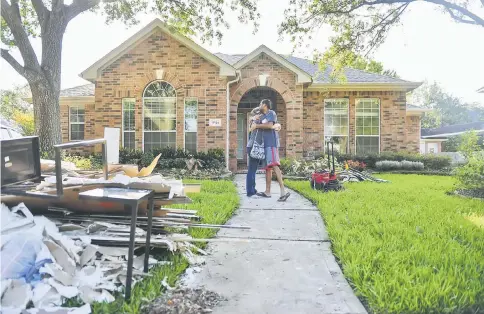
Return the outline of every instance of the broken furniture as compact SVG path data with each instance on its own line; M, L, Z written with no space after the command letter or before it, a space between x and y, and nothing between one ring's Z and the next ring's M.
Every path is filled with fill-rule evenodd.
M130 300L131 294L131 289L133 265L134 253L135 237L137 218L138 208L141 201L148 200L148 217L146 238L145 247L144 272L148 273L148 260L149 256L152 222L154 202L153 198L154 192L151 190L142 190L122 188L99 188L79 193L79 199L95 200L122 204L128 207L131 214L131 223L128 256L128 263L126 283L125 298L126 300Z
M106 139L89 140L55 145L55 164L56 186L55 194L40 192L31 192L33 186L41 182L39 141L38 137L24 137L26 138L13 139L2 141L2 166L1 182L2 186L2 194L27 197L34 201L42 199L57 200L63 200L64 195L61 159L61 154L63 149L91 146L101 144L102 148L104 180L108 180L108 169L106 157ZM151 234L151 226L153 211L153 200L154 192L150 190L143 190L124 188L104 188L92 189L79 193L79 200L90 200L127 205L131 214L131 225L127 274L126 283L126 300L130 298L131 290L134 242L136 225L137 211L141 201L148 201L148 227L146 248L149 252L149 242ZM148 271L148 259L149 255L147 252L145 259L145 272Z
M108 176L106 158L106 143L105 139L89 140L55 145L55 164L56 186L56 193L52 194L32 191L42 180L40 168L40 153L39 138L35 136L14 139L2 140L1 145L2 149L1 154L1 171L2 169L1 179L2 195L8 195L31 196L35 198L57 199L61 199L63 194L61 153L63 149L92 146L98 144L102 144L102 149L104 177L107 181Z

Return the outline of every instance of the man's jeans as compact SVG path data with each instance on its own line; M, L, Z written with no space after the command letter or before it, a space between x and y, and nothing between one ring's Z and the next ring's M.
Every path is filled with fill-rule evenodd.
M252 158L248 154L247 159L248 157L248 170L246 178L246 184L247 196L251 196L256 194L257 192L255 188L256 183L255 182L256 173L258 168L259 162L259 160Z

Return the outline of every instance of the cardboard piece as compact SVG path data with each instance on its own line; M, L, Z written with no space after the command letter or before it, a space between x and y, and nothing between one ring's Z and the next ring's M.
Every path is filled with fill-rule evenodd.
M155 157L155 158L149 166L147 167L142 168L136 175L136 177L143 177L148 176L152 173L158 162L161 156L161 152L159 155ZM125 173L129 176L133 177L133 176L127 173Z
M115 128L105 127L104 130L104 137L106 141L107 161L108 164L118 164L119 162L119 158L120 136L120 130L119 128Z

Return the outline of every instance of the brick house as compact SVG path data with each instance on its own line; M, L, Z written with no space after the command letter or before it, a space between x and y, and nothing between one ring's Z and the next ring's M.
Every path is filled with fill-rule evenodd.
M406 94L421 84L353 69L345 69L347 81L343 84L330 82L328 69L324 74L309 60L277 54L263 45L247 55L212 54L186 37L172 32L156 19L79 75L93 84L62 90L60 101L64 142L103 137L104 126L121 128L122 145L128 148L148 150L167 146L201 151L213 148L225 149L230 169L234 170L246 162L245 149L247 138L247 113L264 98L272 99L279 121L282 125L280 156L293 157L310 156L324 149L324 138L332 137L340 151L352 153L378 153L382 151L419 151L421 111L406 105Z

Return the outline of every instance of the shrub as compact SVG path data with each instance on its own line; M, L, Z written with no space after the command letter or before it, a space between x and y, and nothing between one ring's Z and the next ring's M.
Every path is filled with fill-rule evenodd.
M425 154L423 155L414 153L402 152L395 153L393 152L382 152L381 154L363 155L350 155L346 154L340 155L337 158L339 162L343 162L346 160L351 160L360 162L364 162L368 168L376 169L376 163L380 161L404 161L402 160L417 162L421 162L424 164L424 168L428 170L440 170L451 166L451 158L448 156L443 156L431 154Z
M401 166L401 162L397 161L393 161L385 160L384 161L380 161L376 162L376 169L383 171L392 170L396 170L401 169L402 165Z
M91 161L88 157L84 157L79 155L67 155L64 157L64 161L72 162L77 168L84 170L88 170L93 169Z
M424 170L424 164L421 162L402 160L404 161L391 161L386 160L382 161L378 161L376 164L376 168L381 171L396 170Z
M19 110L15 110L13 114L12 118L19 126L22 130L24 136L27 136L34 135L35 131L34 116L32 112L24 112Z
M484 189L484 150L480 149L478 142L478 137L476 132L468 132L463 136L461 145L459 147L460 152L463 154L467 161L465 164L457 168L455 172L458 179L462 187L473 189Z
M143 151L139 150L132 150L124 148L120 148L119 155L119 160L121 164L139 164L141 159L143 155Z
M120 163L125 164L136 164L141 167L147 167L157 155L162 154L155 169L187 169L186 161L193 158L199 161L202 169L221 169L225 167L225 159L224 150L219 148L215 149L210 149L206 152L198 152L192 153L179 149L169 148L155 149L149 152L144 152L140 150L130 150L122 148L120 150Z
M363 162L356 161L352 160L348 160L345 162L348 167L359 171L364 171L366 167L366 164Z
M410 161L404 160L405 161L401 161L401 166L403 170L424 170L424 164L421 162L414 161Z

